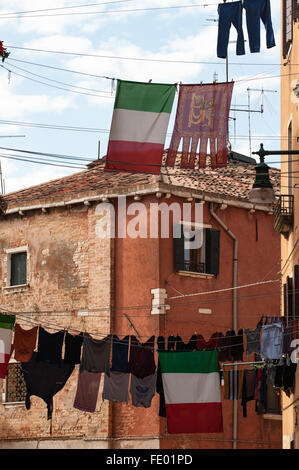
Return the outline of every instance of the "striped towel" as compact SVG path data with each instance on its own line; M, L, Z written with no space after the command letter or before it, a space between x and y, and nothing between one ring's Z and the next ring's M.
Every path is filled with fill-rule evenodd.
M224 371L224 398L230 400L236 400L241 399L242 391L243 378L244 372L243 370L227 370L229 371Z

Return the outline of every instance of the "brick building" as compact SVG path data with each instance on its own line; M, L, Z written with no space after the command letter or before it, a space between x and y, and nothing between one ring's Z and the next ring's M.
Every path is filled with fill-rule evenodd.
M139 335L143 342L151 336L179 334L185 342L196 332L208 339L216 331L226 332L230 328L254 328L262 315L278 316L280 311L279 282L232 290L225 289L277 278L280 260L280 237L273 227L273 213L270 207L254 206L247 200L255 175L254 160L233 153L227 167L219 170L200 170L164 169L160 176L122 172L103 172L104 160L93 162L86 171L6 195L7 209L0 222L1 310L17 313L16 321L25 328L41 325L50 332L61 330L84 331L99 339L110 333L123 337L127 334ZM39 397L32 397L30 410L25 409L19 382L19 366L12 357L7 380L3 380L0 408L0 448L281 448L281 410L270 410L262 416L256 414L253 401L248 404L248 418L243 418L240 402L223 400L224 432L219 434L181 435L167 435L166 419L158 417L159 402L157 393L148 409L101 400L102 380L95 414L73 409L78 373L78 365L63 390L55 395L52 422L48 422L46 405ZM103 238L99 232L110 222L109 207L115 211L117 229L121 226L119 196L125 196L126 222L132 222L134 214L131 203L142 203L146 209L145 219L149 221L150 204L190 203L194 209L195 203L203 202L204 242L195 257L172 237L133 238L117 236ZM271 177L277 191L279 187L280 170L271 169ZM200 296L183 297L183 294L224 290Z

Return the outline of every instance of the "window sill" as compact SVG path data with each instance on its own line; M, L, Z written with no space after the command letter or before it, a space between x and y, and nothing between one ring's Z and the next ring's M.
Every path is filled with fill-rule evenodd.
M182 276L186 276L199 278L206 279L211 279L215 277L213 274L199 273L198 272L186 271L184 271L180 270L176 273Z
M263 418L265 419L276 420L282 421L282 416L281 414L265 413L267 414L263 414Z
M2 402L1 405L3 405L8 408L13 407L19 406L22 407L25 405L25 401L20 401L22 402Z
M8 286L3 287L3 289L5 293L9 293L22 292L28 290L30 286L29 284L24 284L20 285Z

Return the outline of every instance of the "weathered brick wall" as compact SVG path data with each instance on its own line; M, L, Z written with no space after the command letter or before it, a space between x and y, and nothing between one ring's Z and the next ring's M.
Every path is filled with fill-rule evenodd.
M87 331L97 339L101 339L110 332L111 277L112 253L113 245L109 239L100 239L96 234L96 224L101 215L96 212L96 205L87 206L80 205L71 207L51 209L48 213L33 211L23 216L8 216L2 219L0 225L0 277L1 287L0 296L1 308L16 312L33 312L25 315L18 315L16 320L27 330L35 324L40 324L51 333L66 328L74 335L80 331ZM97 406L95 413L82 412L73 408L73 404L77 387L78 367L77 365L67 384L54 398L54 408L52 422L52 438L82 437L106 439L109 431L109 404L101 400L103 381L102 377ZM6 439L30 439L50 437L50 423L47 419L47 406L40 398L33 396L31 400L31 408L28 412L23 405L10 405L0 404L0 437L2 446ZM27 287L8 288L7 254L5 250L27 245L29 253ZM89 310L89 316L78 316L78 311Z

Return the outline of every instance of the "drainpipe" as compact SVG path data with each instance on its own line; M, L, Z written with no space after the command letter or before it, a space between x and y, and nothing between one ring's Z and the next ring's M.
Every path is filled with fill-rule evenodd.
M233 288L237 287L238 260L238 239L229 229L213 210L213 205L212 201L209 205L209 210L211 215L223 229L233 240L233 246L234 250L233 251ZM233 437L232 435L233 443L233 449L237 449L237 400L234 400L233 403ZM233 289L233 330L237 331L237 289ZM237 366L234 368L237 369Z

